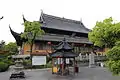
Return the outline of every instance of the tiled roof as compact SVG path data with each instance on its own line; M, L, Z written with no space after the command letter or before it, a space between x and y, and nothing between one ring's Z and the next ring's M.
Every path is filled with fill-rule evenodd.
M60 43L57 45L55 49L58 50L64 50L62 49L67 50L72 50L73 49L68 43L68 41L67 43L65 37L64 40Z
M36 40L40 40L49 41L62 41L64 38L64 36L56 35L48 35L46 34L40 37L36 37ZM67 41L67 42L80 43L92 44L93 43L89 41L88 38L82 37L71 37L67 36L65 37Z
M55 49L56 51L50 54L51 57L60 57L73 58L78 56L79 55L73 52L72 53L72 49L71 46L67 43L65 37L64 40L59 44L58 45Z
M88 33L90 30L86 28L82 22L80 21L73 20L69 19L63 18L58 17L46 14L42 12L40 18L41 19L39 19L42 24L42 27L47 28L55 29L67 31L77 32L84 33Z

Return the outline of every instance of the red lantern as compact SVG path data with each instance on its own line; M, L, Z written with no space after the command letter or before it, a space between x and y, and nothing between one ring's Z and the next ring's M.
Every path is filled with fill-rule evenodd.
M60 58L60 56L55 57L58 58Z
M52 42L48 42L49 46L51 43Z
M87 44L84 44L84 48L86 45Z

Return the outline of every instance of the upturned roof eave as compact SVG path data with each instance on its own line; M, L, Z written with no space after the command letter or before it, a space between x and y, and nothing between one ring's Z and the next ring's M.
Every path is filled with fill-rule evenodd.
M56 27L54 28L52 28L48 26L43 26L41 27L48 28L55 29L69 31L81 33L85 33L88 34L90 30L89 28L88 30L88 28L84 26L84 24L80 21L69 19L59 17L51 15L49 15L42 12L44 11L41 11L41 15L39 21L43 24L47 24L46 19L45 21L45 16L47 16L48 20L51 16L54 20L59 19L60 19L60 21L64 20L62 21L67 21L71 23L75 23L81 25L79 26L83 26L81 27L86 31L78 31L71 29L73 30L70 30L60 29ZM72 25L71 27L73 27Z

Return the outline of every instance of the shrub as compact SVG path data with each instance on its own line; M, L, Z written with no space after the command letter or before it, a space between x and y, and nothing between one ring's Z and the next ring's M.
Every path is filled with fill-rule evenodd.
M114 75L119 75L120 71L120 60L116 61L108 60L110 61L107 61L106 65L113 74Z
M6 62L10 67L10 65L14 65L15 63L11 60L7 60Z
M23 65L26 66L31 65L31 60L23 60Z
M8 70L9 66L7 63L1 62L0 63L0 72L4 72L4 71Z
M49 63L47 64L46 65L47 68L52 68L52 64Z
M2 58L1 62L7 63L9 66L14 64L14 62L6 57Z

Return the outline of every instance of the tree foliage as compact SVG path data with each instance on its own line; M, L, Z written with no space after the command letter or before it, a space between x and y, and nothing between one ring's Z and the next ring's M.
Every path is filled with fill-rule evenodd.
M44 33L44 32L41 28L41 24L37 21L29 22L31 21L25 21L24 26L25 27L24 32L25 33L21 34L21 37L27 39L27 43L31 44L30 45L30 53L32 53L32 49L34 41L36 37L41 37Z
M120 22L116 22L115 24L115 20L114 22L111 16L110 18L108 18L102 21L97 22L99 21L97 21L95 26L91 32L89 32L88 37L89 35L89 40L93 42L94 44L95 45L101 47L105 47L112 48L115 44L116 42L120 40L120 34L119 36L120 32Z
M7 51L9 51L9 54L15 55L14 54L18 53L18 48L16 42L10 42L4 46L4 50Z
M110 68L108 69L114 73L112 74L116 74L115 75L120 73L120 41L118 42L117 42L116 46L115 46L107 52L107 56L109 60L107 62L107 67Z
M102 21L98 22L96 22L96 24L92 31L88 34L89 38L89 40L93 42L94 44L95 45L101 47L106 47L111 49L107 52L107 59L108 57L107 66L112 73L113 71L113 74L119 74L120 72L120 22L115 22L112 18L111 16L110 18L108 18Z

